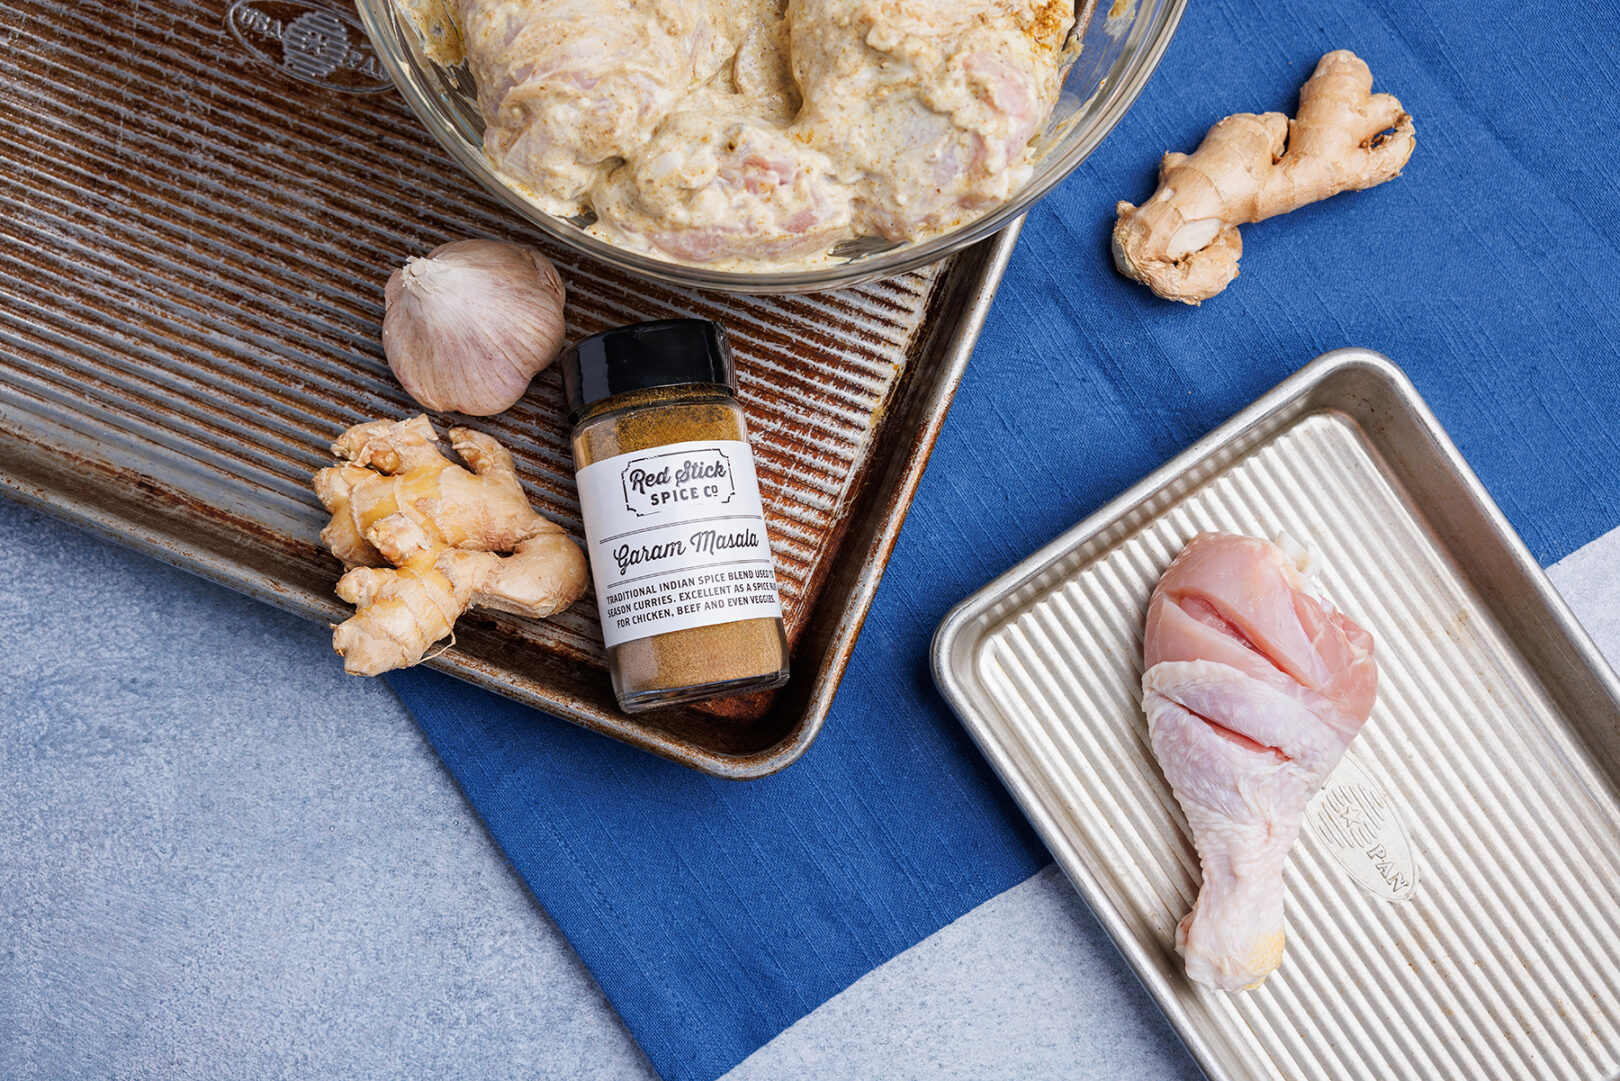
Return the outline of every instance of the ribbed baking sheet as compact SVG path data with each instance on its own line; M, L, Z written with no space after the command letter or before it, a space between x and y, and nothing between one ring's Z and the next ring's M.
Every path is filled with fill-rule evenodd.
M1620 687L1402 374L1377 354L1350 349L1318 359L1238 418L956 609L936 638L935 673L952 705L1213 1079L1470 1079L1599 1081L1620 1072ZM1150 750L1140 699L1142 621L1153 584L1194 533L1217 529L1269 537L1281 529L1321 551L1327 595L1376 635L1381 681L1374 715L1307 814L1307 825L1286 867L1288 936L1284 965L1257 991L1226 995L1190 985L1174 950L1174 928L1197 894L1198 866L1182 814Z
M331 589L342 568L317 543L325 517L310 488L310 473L330 462L328 443L353 422L418 412L388 372L379 342L384 280L405 258L466 236L515 237L545 248L567 281L569 338L636 320L680 316L716 318L730 331L756 452L794 659L795 681L774 700L742 703L730 718L688 707L629 718L616 709L603 665L593 598L543 623L474 613L459 623L456 646L431 662L472 681L710 772L742 777L771 771L802 753L819 726L1011 246L1017 227L948 261L890 280L815 296L749 297L696 293L641 281L553 246L528 230L454 165L390 88L351 7L338 0L175 0L171 2L24 0L7 6L0 85L0 489L224 583L323 621L347 616ZM553 369L507 414L468 422L510 446L536 507L581 536L558 379Z

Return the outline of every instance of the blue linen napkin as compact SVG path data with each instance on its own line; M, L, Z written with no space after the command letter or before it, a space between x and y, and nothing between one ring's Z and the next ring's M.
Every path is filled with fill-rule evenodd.
M744 784L714 781L423 670L390 679L520 874L576 948L667 1081L709 1081L870 969L1034 872L1048 857L932 689L925 656L932 629L952 603L1080 518L1320 352L1345 344L1378 348L1405 367L1535 555L1547 564L1620 523L1620 281L1619 20L1609 5L1401 0L1316 5L1194 1L1156 76L1117 131L1029 220L822 737L801 762L773 778ZM1297 88L1325 50L1352 48L1416 117L1419 147L1403 178L1246 229L1242 277L1200 310L1160 301L1111 271L1107 241L1116 198L1146 198L1162 151L1191 149L1214 120L1231 111L1293 110Z

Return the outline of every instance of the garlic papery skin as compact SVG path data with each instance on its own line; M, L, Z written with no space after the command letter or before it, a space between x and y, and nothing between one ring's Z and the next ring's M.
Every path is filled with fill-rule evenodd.
M388 364L408 394L425 408L486 417L507 410L523 396L533 376L553 361L563 345L565 288L553 265L542 255L526 245L475 238L444 244L423 257L410 258L388 279L382 337Z

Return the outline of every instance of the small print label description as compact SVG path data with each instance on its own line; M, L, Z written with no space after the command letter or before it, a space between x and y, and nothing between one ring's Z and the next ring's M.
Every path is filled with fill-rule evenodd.
M692 441L615 456L580 469L577 481L605 644L610 648L638 638L701 626L781 616L779 596L750 447L743 441Z

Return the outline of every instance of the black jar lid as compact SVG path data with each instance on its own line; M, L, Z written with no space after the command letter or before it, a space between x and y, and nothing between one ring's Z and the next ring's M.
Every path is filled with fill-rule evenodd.
M621 393L684 384L713 384L736 390L733 361L722 326L704 319L674 319L636 323L612 329L585 338L563 350L560 359L565 398L572 422L592 404Z

